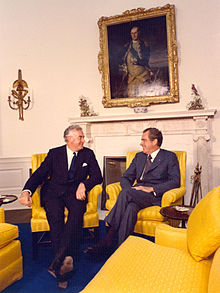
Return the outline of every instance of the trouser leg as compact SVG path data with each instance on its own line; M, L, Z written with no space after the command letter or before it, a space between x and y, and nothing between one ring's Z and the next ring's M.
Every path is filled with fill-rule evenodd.
M110 226L114 228L114 230L118 230L119 228L120 223L124 213L125 213L127 206L129 202L129 196L127 192L127 190L122 190L119 194L119 195L116 202L114 206L108 215L105 219L105 220Z
M131 188L127 189L121 191L119 195L115 205L109 214L106 218L106 220L114 229L118 231L118 235L119 243L120 244L134 231L134 227L136 223L137 218L137 214L139 210L153 205L155 200L153 193L148 193Z
M47 219L50 227L50 233L52 245L54 256L59 252L61 243L62 235L64 228L64 203L62 199L63 198L55 198L52 200L47 200L45 203L45 207Z
M86 205L85 201L81 201L74 198L71 195L66 198L65 199L65 204L68 210L68 216L66 224L65 224L62 238L61 243L61 247L65 247L66 249L66 255L69 255L74 257L79 251L80 242L82 233L83 219L83 215L86 209Z
M130 202L127 207L125 212L122 218L118 231L118 245L121 245L129 235L133 233L134 229L137 219L137 214L140 209L141 209L136 203Z

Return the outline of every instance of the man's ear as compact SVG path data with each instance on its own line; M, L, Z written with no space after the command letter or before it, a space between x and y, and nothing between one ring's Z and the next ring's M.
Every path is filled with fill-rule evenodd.
M153 142L154 147L155 146L158 145L158 139L154 139Z

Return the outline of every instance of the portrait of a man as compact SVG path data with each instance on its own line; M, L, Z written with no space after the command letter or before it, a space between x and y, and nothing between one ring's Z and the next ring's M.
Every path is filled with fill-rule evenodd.
M110 81L111 99L125 98L129 98L151 96L160 96L169 94L169 79L167 42L166 19L165 15L160 17L150 18L113 25L108 26L107 31L108 32Z

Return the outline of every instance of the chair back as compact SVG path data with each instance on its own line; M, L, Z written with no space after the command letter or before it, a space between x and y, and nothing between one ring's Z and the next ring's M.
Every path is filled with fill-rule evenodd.
M207 194L202 198L193 210L189 217L187 225L187 245L190 253L193 258L197 261L204 259L206 259L214 253L220 246L220 185L219 187L214 188Z
M40 153L38 154L33 154L31 158L32 164L32 173L37 170L40 166L41 164L44 160L47 155L47 153ZM40 187L39 185L32 197L33 206L32 207L32 215L34 211L35 206L36 207L40 207L41 206L40 201Z
M184 151L171 151L174 152L176 154L179 164L181 179L181 186L185 186L185 181L186 163L186 152ZM129 167L136 154L141 151L128 151L126 155L126 170Z
M3 207L0 207L0 223L5 223L5 216Z

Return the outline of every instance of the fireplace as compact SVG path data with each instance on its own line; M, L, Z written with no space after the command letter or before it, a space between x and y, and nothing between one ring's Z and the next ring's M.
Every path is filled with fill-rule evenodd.
M105 187L109 184L117 182L119 182L121 177L125 171L126 167L126 157L124 156L104 156L103 161L103 189L101 201L101 209L105 209L105 204L108 197L108 196L105 191Z

